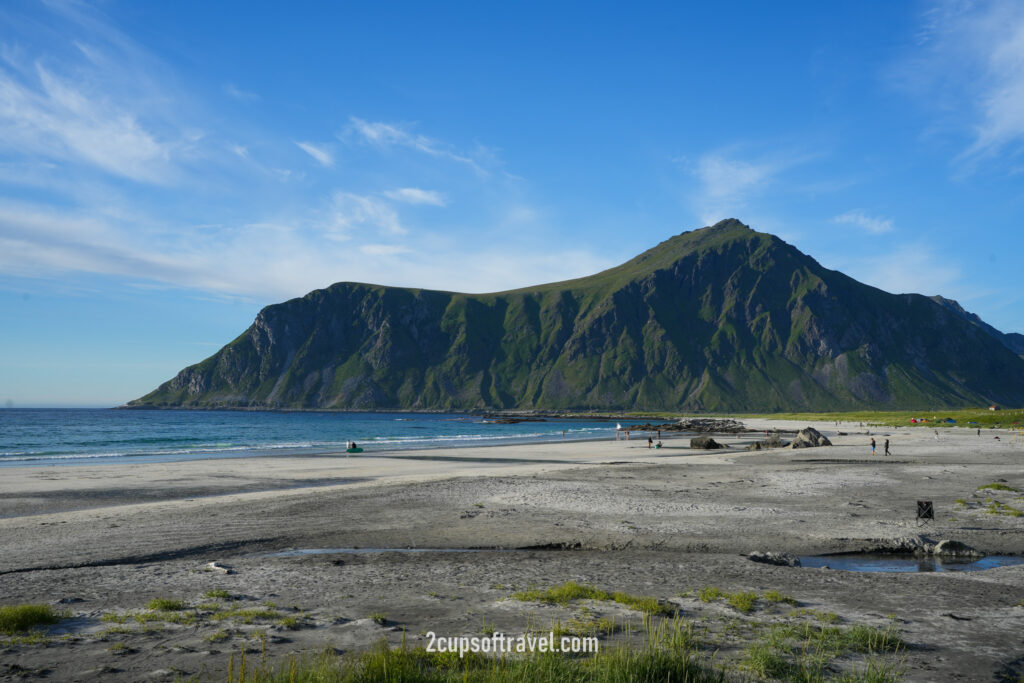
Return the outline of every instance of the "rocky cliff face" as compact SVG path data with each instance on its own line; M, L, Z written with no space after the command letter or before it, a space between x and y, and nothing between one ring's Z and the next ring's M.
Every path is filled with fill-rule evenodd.
M587 278L495 294L473 295L342 282L262 311L247 331L214 355L128 405L143 407L212 407L459 410L494 408L740 410L819 410L888 407L923 408L988 404L1024 405L1024 361L988 330L943 304L919 295L890 295L828 269L772 235L757 233L735 220L679 235L617 267Z

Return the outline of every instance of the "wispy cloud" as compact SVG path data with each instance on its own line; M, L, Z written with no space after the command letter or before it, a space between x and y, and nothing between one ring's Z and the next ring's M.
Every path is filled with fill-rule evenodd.
M415 188L403 188L384 192L384 196L396 201L411 204L422 204L443 207L447 205L447 200L442 194L436 191L426 190Z
M334 160L332 154L326 146L318 146L308 142L301 142L297 141L294 143L324 167L330 167L334 165Z
M695 201L700 218L707 226L725 218L736 217L747 207L750 200L764 192L775 183L780 174L792 167L807 161L812 157L805 155L789 154L741 159L734 148L724 150L706 153L698 159L691 171L700 182Z
M80 82L61 77L37 62L32 69L20 74L0 65L0 148L12 152L61 161L73 161L90 165L112 174L142 182L167 182L173 173L172 153L176 145L161 139L142 124L134 113L98 93L87 91Z
M397 212L386 202L376 197L341 191L333 193L329 220L326 224L325 235L336 240L345 240L353 238L353 232L370 230L376 233L382 232L393 235L405 235L408 231L401 224Z
M873 217L858 209L849 211L833 218L832 221L836 223L854 225L863 229L872 234L880 234L888 232L893 229L893 223L892 219L877 217Z
M345 134L355 134L366 142L382 147L396 146L412 149L435 157L444 158L467 165L482 176L490 174L471 156L456 151L451 146L424 135L411 132L407 127L400 124L379 122L370 122L357 117L350 117L350 124Z
M895 66L894 78L901 87L917 94L934 108L935 114L943 121L942 128L959 130L970 140L954 160L969 170L983 160L1007 151L1017 153L1024 142L1024 4L1011 0L996 0L992 2L965 2L961 0L941 0L932 4L922 15L916 50Z
M253 102L258 101L262 98L258 94L243 90L230 83L228 83L223 86L224 93L237 100L245 102Z
M918 293L926 295L942 294L950 297L962 286L962 269L947 256L938 256L927 243L908 243L874 254L868 259L841 260L838 265L840 270L861 281L892 293Z

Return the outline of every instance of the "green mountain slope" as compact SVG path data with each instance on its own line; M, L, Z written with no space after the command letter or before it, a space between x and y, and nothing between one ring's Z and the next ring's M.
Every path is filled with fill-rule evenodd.
M873 407L927 408L989 404L1024 405L1024 361L980 327L924 295L892 295L825 268L784 241L729 219L711 227L677 235L626 263L590 277L493 294L475 295L344 282L262 310L248 330L215 354L128 405L138 407L203 407L464 410L501 408L755 411L836 410Z

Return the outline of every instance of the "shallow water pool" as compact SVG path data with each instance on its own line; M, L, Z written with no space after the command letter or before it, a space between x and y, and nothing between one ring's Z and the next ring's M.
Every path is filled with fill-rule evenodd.
M990 555L979 559L961 558L937 558L929 556L917 556L910 554L851 554L816 556L799 556L802 567L864 572L926 572L979 571L1000 567L1024 564L1024 556L1002 555Z

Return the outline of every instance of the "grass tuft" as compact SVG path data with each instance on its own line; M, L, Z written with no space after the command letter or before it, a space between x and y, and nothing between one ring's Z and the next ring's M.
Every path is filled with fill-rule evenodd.
M670 616L675 613L675 608L670 605L661 603L657 598L646 596L635 596L622 592L611 593L597 588L570 581L560 585L550 587L544 590L536 589L516 592L512 595L514 599L527 602L541 602L549 604L555 604L565 607L575 600L612 601L648 615Z
M51 625L57 623L62 616L53 610L51 606L40 604L23 604L25 605L4 606L0 608L0 633L11 635L26 632L36 627Z
M187 605L184 601L168 598L156 598L147 603L147 608L151 610L168 611L178 611L186 609Z

